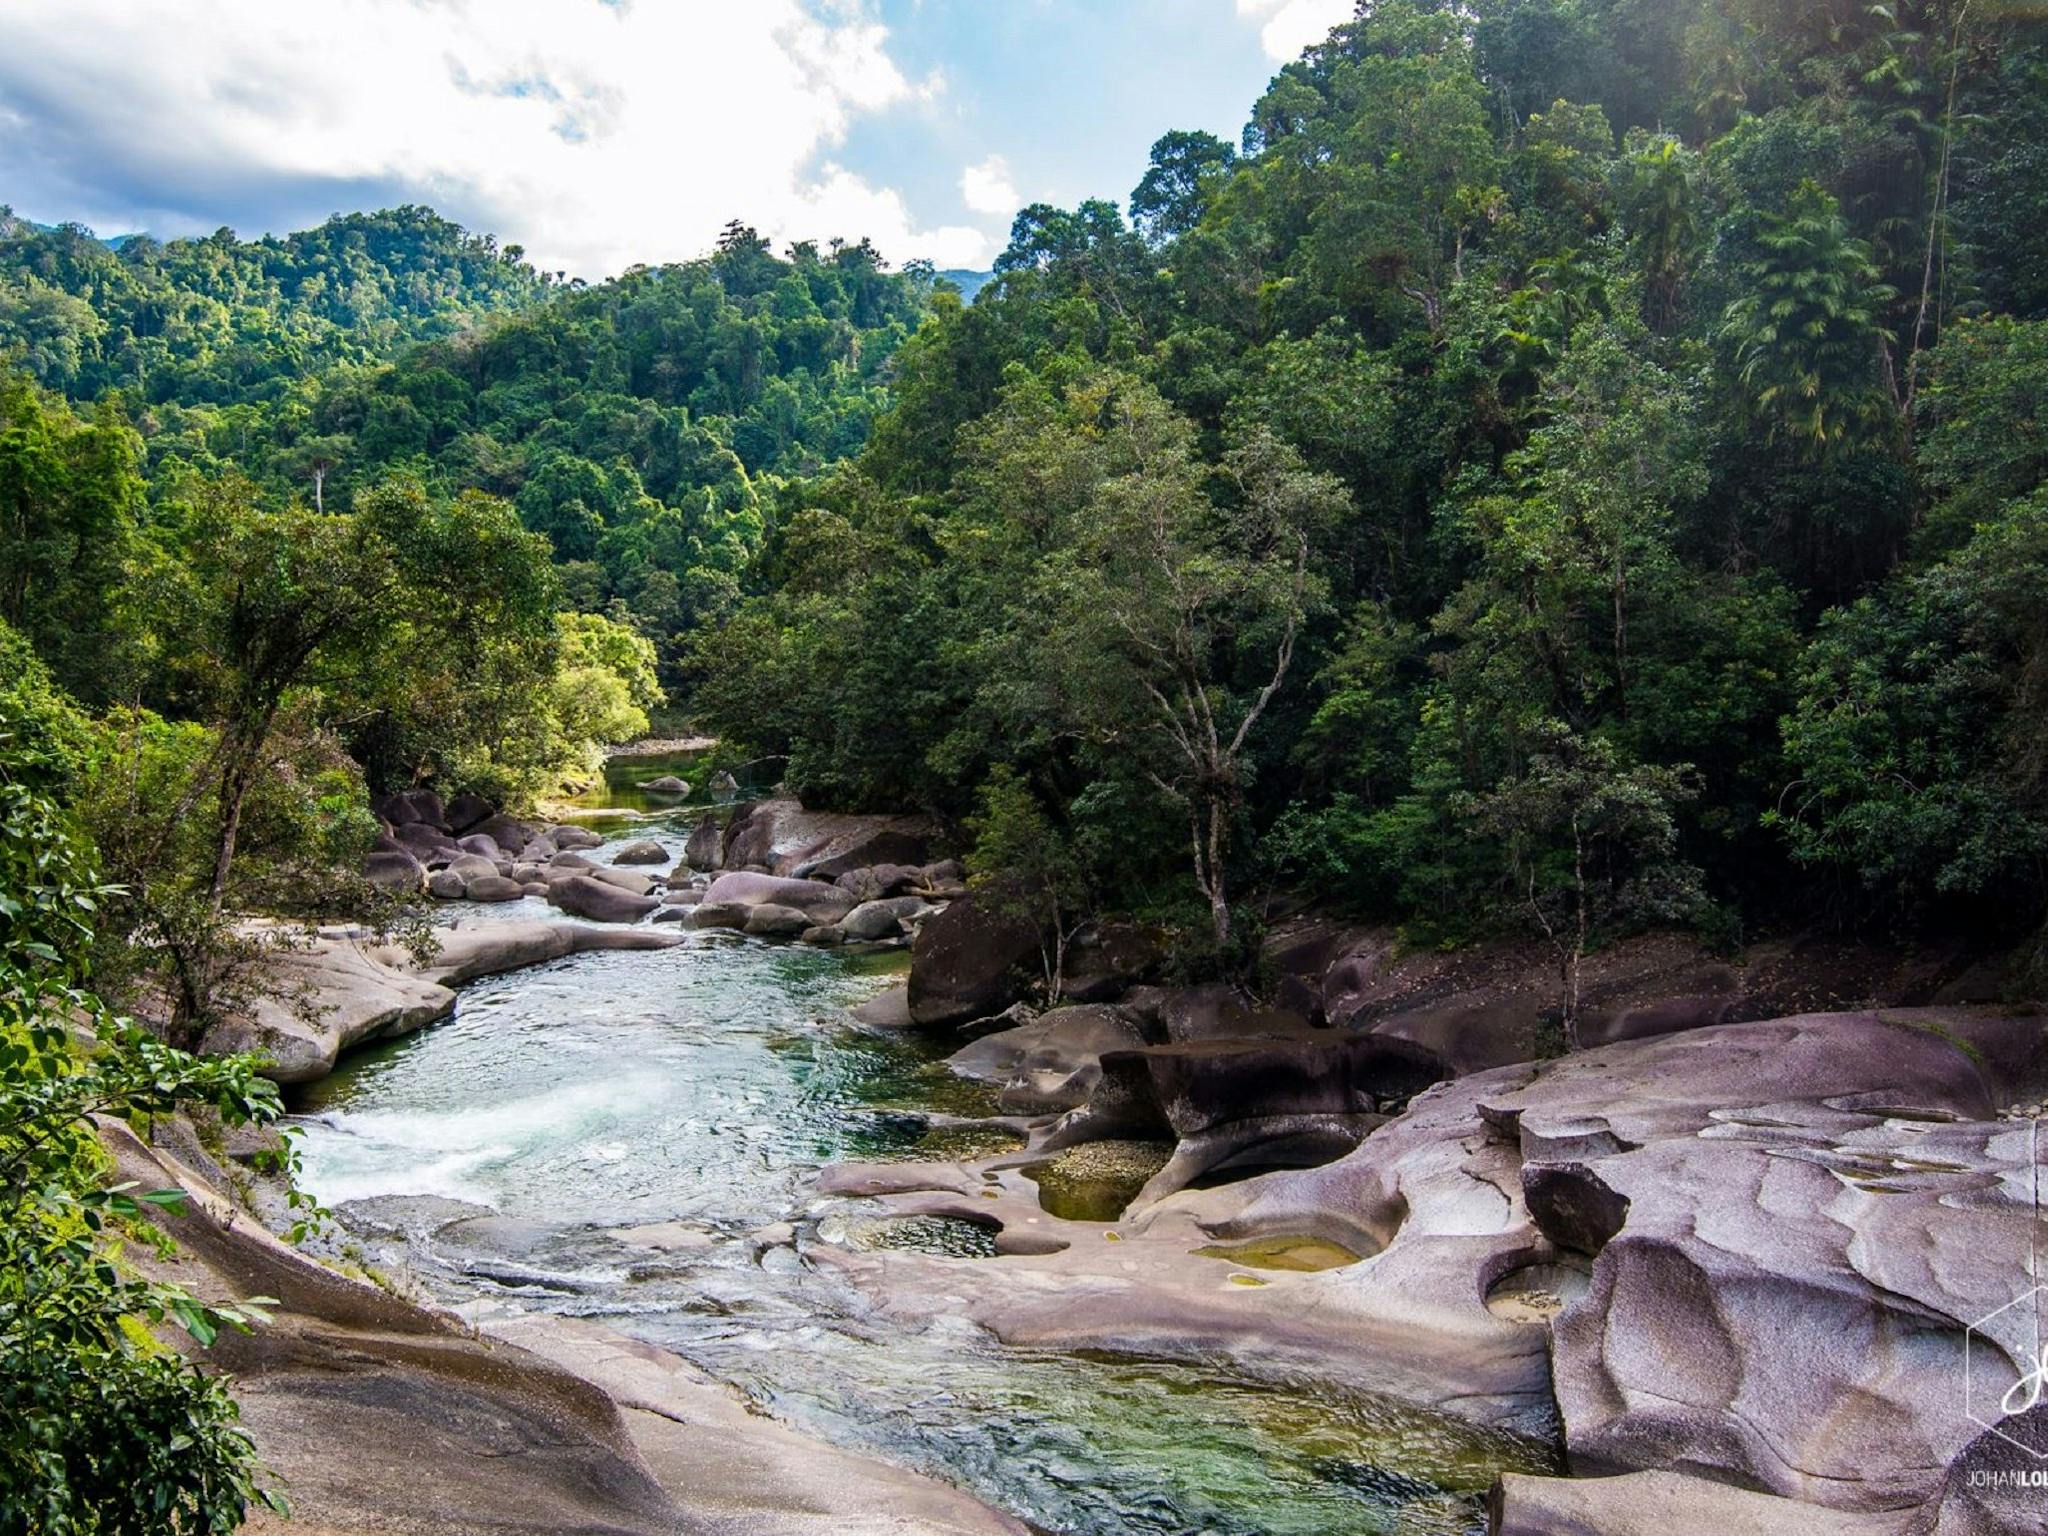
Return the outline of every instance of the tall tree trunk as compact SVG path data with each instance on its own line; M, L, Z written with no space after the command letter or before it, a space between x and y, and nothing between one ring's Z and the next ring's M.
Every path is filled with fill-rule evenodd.
M1219 800L1212 800L1209 809L1207 894L1209 898L1215 939L1220 949L1227 946L1232 936L1224 867L1227 833L1227 809Z
M1567 1050L1574 1053L1579 1047L1579 1021L1581 990L1581 968L1589 931L1589 906L1585 869L1585 842L1579 817L1575 814L1572 822L1574 841L1574 888L1576 905L1574 941L1566 957L1563 976L1564 1028Z
M221 914L237 845L242 810L262 757L277 708L274 704L263 709L257 720L241 725L224 727L228 746L222 766L214 868L208 891L209 911L217 918Z

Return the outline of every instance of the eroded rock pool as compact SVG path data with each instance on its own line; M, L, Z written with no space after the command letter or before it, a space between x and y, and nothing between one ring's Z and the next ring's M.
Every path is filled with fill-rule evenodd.
M832 1160L957 1155L962 1131L928 1121L985 1109L919 1042L852 1029L843 1011L887 983L890 957L858 957L693 932L674 950L586 955L470 986L452 1019L420 1035L361 1053L301 1096L306 1185L361 1235L369 1262L398 1252L442 1301L479 1308L508 1306L597 1319L675 1351L806 1430L941 1477L1051 1532L1305 1536L1483 1530L1480 1496L1500 1468L1543 1468L1546 1449L1380 1399L1258 1384L1187 1364L1085 1358L1010 1350L963 1324L919 1331L877 1315L833 1268L805 1257L820 1242L861 1240L861 1202L817 1200L809 1182ZM943 1232L906 1236L952 1253Z

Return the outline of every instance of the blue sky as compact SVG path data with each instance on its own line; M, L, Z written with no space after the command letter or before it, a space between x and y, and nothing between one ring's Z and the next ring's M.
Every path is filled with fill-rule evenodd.
M728 217L743 217L780 239L871 236L891 257L927 256L945 266L985 265L1021 202L1125 196L1141 174L1148 145L1170 127L1204 127L1232 139L1274 68L1349 12L1350 0L326 0L65 0L0 0L0 199L29 217L176 236L228 225L247 235L306 226L333 212L415 200L525 246L537 261L587 277L701 253Z

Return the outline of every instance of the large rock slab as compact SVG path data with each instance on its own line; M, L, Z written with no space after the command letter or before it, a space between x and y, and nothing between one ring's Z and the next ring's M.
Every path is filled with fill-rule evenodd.
M1555 1478L1506 1473L1491 1496L1489 1536L1757 1536L1898 1536L1904 1519L1898 1515L1870 1516L1834 1511L1669 1472L1652 1471L1605 1478Z
M1028 1536L1028 1527L939 1482L819 1441L764 1416L749 1403L671 1354L588 1323L526 1315L491 1324L490 1333L602 1387L620 1404L627 1430L657 1479L705 1529L751 1536Z
M547 894L548 902L573 915L600 922L635 923L662 904L657 898L623 889L593 875L577 874L550 882Z
M160 1267L208 1301L276 1298L272 1319L248 1334L225 1333L203 1358L226 1371L262 1461L295 1510L290 1522L259 1517L252 1531L531 1533L568 1530L656 1536L697 1528L653 1476L612 1401L601 1389L544 1359L512 1346L478 1339L452 1317L420 1309L369 1284L334 1273L279 1242L188 1168L148 1149L122 1128L105 1132L122 1176L154 1189L174 1184L193 1194L191 1214L159 1220L182 1248L178 1259Z
M1859 1514L1903 1511L1938 1495L1947 1469L1977 1433L1965 1403L1965 1329L2028 1292L2031 1126L1989 1117L2017 1091L2040 1091L2044 1021L1964 1010L1892 1010L1725 1025L1477 1074L1430 1090L1350 1156L1319 1170L1253 1181L1229 1231L1311 1230L1385 1244L1353 1272L1357 1303L1379 1313L1428 1303L1476 1319L1489 1291L1523 1270L1588 1273L1552 1323L1554 1389L1574 1470L1599 1474L1668 1469ZM1972 1359L1975 1390L2001 1393L2027 1365L2031 1340L2017 1318Z
M769 905L791 908L809 915L815 923L836 922L855 905L852 895L830 884L734 870L717 877L703 895L705 904L734 905L748 908Z
M1041 962L1038 932L1033 924L978 894L953 901L946 910L923 923L913 945L909 989L912 1022L922 1027L944 1027L994 1015L1022 997Z
M1083 1105L1068 1114L1044 1142L1048 1151L1102 1138L1172 1140L1176 1152L1133 1202L1138 1210L1207 1176L1235 1169L1322 1165L1348 1154L1442 1072L1431 1056L1404 1041L1311 1032L1297 1020L1292 1028L1260 1037L1199 1041L1112 1052L1101 1057L1101 1081Z
M729 870L756 864L780 876L813 876L828 882L847 870L880 863L924 864L943 836L937 820L924 816L871 816L806 811L794 798L764 800L738 810L724 832L721 864Z
M1711 953L1693 936L1650 932L1603 949L1585 961L1579 1039L1585 1047L1650 1038L1721 1023L1762 1021L1810 1012L1901 1004L1988 1002L2001 997L2000 969L1961 945L1907 952L1820 935L1760 943L1737 960ZM1557 978L1554 958L1542 944L1499 942L1444 952L1412 949L1391 929L1344 929L1323 920L1304 917L1277 930L1264 948L1283 1003L1315 1021L1407 1039L1434 1052L1452 1073L1474 1072L1539 1057L1556 1049Z
M718 1531L770 1536L1026 1536L1027 1527L938 1482L818 1441L764 1416L742 1397L675 1357L592 1324L513 1314L494 1320L485 1332L328 1269L274 1239L196 1171L113 1126L106 1133L122 1177L155 1189L176 1184L194 1195L188 1216L154 1215L183 1251L160 1269L212 1302L276 1297L272 1319L249 1335L226 1334L204 1358L225 1368L262 1461L293 1507L289 1521L259 1511L246 1528L263 1536L454 1533L458 1536L698 1536Z
M264 958L266 994L245 1018L226 1021L209 1030L200 1048L211 1055L257 1050L272 1059L264 1075L283 1083L313 1081L330 1073L342 1052L373 1040L409 1034L446 1015L456 1003L453 987L473 977L507 971L595 948L656 948L680 942L675 933L595 928L581 924L537 920L476 923L437 931L438 950L424 962L356 926L327 927L292 937L292 947L278 949Z
M982 1036L949 1058L948 1065L961 1076L997 1084L1004 1109L1025 1112L1071 1109L1085 1102L1101 1076L1104 1054L1143 1045L1144 1037L1136 1023L1119 1009L1101 1005L1081 1005L1048 1011L1032 1023Z

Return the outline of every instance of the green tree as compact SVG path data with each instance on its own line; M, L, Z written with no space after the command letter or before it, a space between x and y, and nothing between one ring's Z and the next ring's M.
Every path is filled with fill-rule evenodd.
M208 1106L232 1124L269 1122L282 1110L277 1091L242 1057L201 1062L169 1048L110 1013L90 990L91 937L108 895L59 796L71 789L82 745L78 722L10 630L0 625L0 649L11 663L0 683L0 1533L212 1536L238 1529L253 1502L283 1506L258 1486L255 1453L224 1383L164 1346L149 1330L174 1325L204 1348L224 1329L250 1327L249 1307L209 1306L178 1286L147 1279L123 1254L124 1236L148 1210L182 1211L181 1191L107 1188L96 1119L147 1121L186 1106Z
M1079 724L1104 743L1129 741L1144 750L1153 786L1185 815L1195 883L1208 907L1218 948L1230 942L1229 868L1233 822L1242 802L1247 751L1259 724L1287 681L1302 628L1324 600L1324 584L1311 563L1315 545L1350 504L1340 484L1306 470L1296 453L1265 430L1254 429L1227 454L1212 497L1185 424L1143 387L1109 383L1100 398L1113 469L1075 513L1045 595L1060 608L1047 638L1065 668L1086 671L1066 693Z
M973 880L979 900L1031 923L1039 935L1045 1006L1058 1007L1064 992L1068 949L1094 913L1095 894L1090 863L1078 839L1052 821L1031 789L1008 765L997 764L978 792L978 810L967 822L974 839Z
M1703 902L1698 870L1678 859L1675 808L1696 793L1686 768L1627 763L1609 742L1548 722L1534 734L1537 747L1522 770L1471 802L1471 810L1504 848L1507 880L1528 921L1557 956L1561 1018L1567 1049L1578 1049L1583 960L1594 941L1635 927L1686 920L1697 914Z
M140 442L110 401L88 426L17 374L0 377L0 619L27 634L67 685L104 699L112 686L115 590L142 511L144 484L139 470Z
M1808 454L1825 455L1882 432L1896 409L1884 312L1897 291L1885 284L1867 243L1854 237L1834 198L1809 180L1800 186L1783 215L1762 215L1755 236L1757 254L1737 267L1738 296L1728 304L1718 336L1739 377L1748 408L1763 425L1768 442L1785 442Z
M1229 173L1237 157L1229 144L1204 131L1175 130L1157 140L1150 151L1147 171L1130 197L1130 216L1153 242L1162 242L1184 235L1198 225L1208 197L1216 182Z

